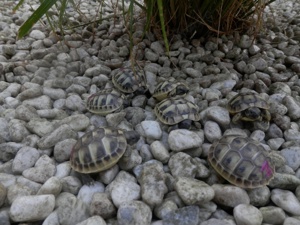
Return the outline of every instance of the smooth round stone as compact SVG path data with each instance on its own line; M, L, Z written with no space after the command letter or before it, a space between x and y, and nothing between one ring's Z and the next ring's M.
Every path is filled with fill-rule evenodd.
M72 176L67 176L61 179L61 181L63 186L62 189L63 192L67 192L71 193L75 195L77 195L82 185L81 181L76 177Z
M167 163L170 157L169 151L167 149L164 144L160 141L155 141L151 143L150 148L152 155L154 158L162 162L163 163Z
M24 121L16 119L12 119L8 124L8 130L11 140L11 141L16 142L22 142L24 138L28 136L30 133L26 127L25 125L26 125Z
M85 109L85 104L81 98L81 97L75 94L73 94L66 98L66 107L71 110L76 111L82 112L85 111L86 107Z
M37 195L52 194L55 196L58 196L60 193L62 189L62 184L59 178L55 177L51 177L44 183L38 192Z
M90 121L88 117L84 115L80 114L76 114L78 115L72 115L62 119L60 122L62 124L66 124L70 126L71 128L72 129L76 131L80 131L84 130L90 125Z
M173 212L178 209L178 208L175 202L174 202L170 200L165 200L164 202L156 207L155 206L154 212L157 217L161 219L162 219L168 214L172 212Z
M270 200L271 193L268 187L267 186L263 186L263 187L256 188L247 190L248 195L250 199L250 204L257 207L264 206L268 204Z
M116 214L116 208L112 202L109 198L107 193L94 193L91 200L89 208L90 210L90 214L93 215L98 215L105 219L108 219L114 217Z
M56 171L54 176L60 178L62 178L68 176L70 174L71 170L70 162L68 161L66 162L61 163L56 166Z
M77 139L77 134L69 125L65 124L63 124L51 132L47 134L40 139L37 144L40 149L45 149L53 147L57 143L63 140L68 139Z
M45 32L43 32L39 30L32 30L29 35L29 37L33 38L37 40L42 40L46 38L46 37L44 33Z
M270 181L269 186L269 187L273 188L288 189L294 190L296 188L300 185L300 179L294 175L288 174L275 173L274 178Z
M58 142L54 147L54 157L56 161L56 162L60 163L66 161L67 161L70 159L70 155L74 145L76 144L77 140L73 139L65 139L65 140Z
M46 155L42 155L37 161L35 164L36 165L32 168L29 168L23 171L22 175L26 178L35 182L42 183L44 183L51 177L55 174L56 166L55 168L55 163L53 159Z
M237 223L237 225L245 225L243 224L252 225L261 225L263 220L263 217L261 212L255 207L251 205L247 204L241 204L239 205L238 205L234 208L233 213L235 219Z
M20 174L25 170L34 166L40 156L40 152L35 148L24 146L19 150L17 154L13 160L12 167L12 171L16 174Z
M271 199L276 205L284 210L289 213L296 216L300 216L300 203L298 199L296 197L291 191L278 189L273 189L271 193Z
M78 193L77 198L81 200L81 201L87 205L90 205L91 202L94 194L96 193L100 193L104 192L105 188L103 184L99 182L93 182L92 184L88 185L83 185L80 189Z
M218 106L211 106L201 112L200 115L201 121L205 121L209 120L217 122L221 127L223 127L229 124L230 124L230 118L228 110L225 109L225 108Z
M143 121L141 122L141 126L143 130L146 137L152 139L156 140L161 138L162 134L162 131L158 122L156 121L152 121L148 120L150 121Z
M284 221L286 216L285 212L280 208L279 207L271 206L267 206L265 207L261 207L259 210L261 211L263 218L263 222L268 224L277 225L283 224Z
M219 140L222 136L222 132L219 126L216 122L211 121L207 121L204 125L204 134L208 141L212 143L213 142L216 140Z
M60 225L72 225L77 224L89 218L89 214L87 206L81 201L74 196L72 195L65 195L67 196L62 196L62 198L58 200L58 198L56 203L57 205L57 212L58 220Z
M46 218L53 210L55 206L55 199L54 195L39 195L35 196L23 196L16 199L13 202L10 208L10 218L15 222L36 221L42 220Z
M107 224L103 218L99 216L93 216L77 224L78 225L105 225Z
M213 200L215 203L234 208L235 207L240 204L249 204L250 202L249 196L248 196L247 192L243 189L235 186L229 185L214 184L212 187L214 189L215 193Z
M201 225L234 225L237 224L232 221L234 220L229 219L218 219L213 218L209 219L201 223Z
M300 224L300 220L297 219L292 217L287 217L284 221L283 225L296 225Z
M292 96L286 95L288 96L284 97L282 103L286 106L288 110L288 114L289 116L292 120L296 120L300 118L300 106L299 102L297 102Z
M178 177L175 181L174 187L178 194L184 202L187 205L191 205L209 202L210 201L214 198L214 189L212 188L204 182L192 178L184 177Z
M112 167L106 170L99 173L100 181L105 184L107 184L111 183L114 178L115 178L119 171L119 166L117 164Z
M168 191L167 187L165 183L165 173L163 169L163 165L159 162L158 162L154 160L153 161L149 161L143 164L142 167L141 173L138 179L139 182L141 186L141 196L143 201L152 208L162 203L164 196L167 192Z
M163 224L166 225L198 225L199 221L200 211L198 206L188 206L180 208L178 210L171 212L164 217L163 220Z
M152 219L152 213L150 207L144 203L140 201L133 201L129 202L125 202L121 204L118 210L117 215L118 224L126 225L139 224L150 224Z
M199 147L202 145L203 141L199 135L195 132L184 129L179 129L171 131L168 137L168 143L171 150L177 152Z
M281 150L280 153L286 160L287 165L289 166L295 171L299 168L300 164L300 147L295 146L293 147L286 148Z
M30 99L25 100L24 99L23 104L27 104L37 109L37 110L42 109L50 109L52 108L52 104L53 104L51 99L49 99L51 98L45 95L42 95L42 96Z
M118 209L122 203L125 203L140 199L141 194L140 193L141 188L139 187L141 186L134 182L120 182L112 188L111 193L111 198L114 204Z
M170 157L168 164L168 165L173 176L174 177L179 177L181 176L186 177L190 177L194 178L196 174L197 170L197 166L192 162L192 158L191 156L187 154L182 152L179 152Z

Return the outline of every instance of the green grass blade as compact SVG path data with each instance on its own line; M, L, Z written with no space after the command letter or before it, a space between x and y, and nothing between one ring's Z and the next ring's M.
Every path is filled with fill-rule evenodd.
M58 1L56 0L46 0L41 3L41 4L25 22L19 29L17 38L19 39L25 36L30 30L33 26L41 17L47 13L50 8Z
M17 11L19 8L24 2L24 0L20 0L17 5L13 8L13 9L14 14L16 10Z
M163 12L163 4L162 0L157 0L157 2L159 14L160 21L161 25L162 33L166 49L167 53L168 57L169 55L169 43L167 37L165 24Z

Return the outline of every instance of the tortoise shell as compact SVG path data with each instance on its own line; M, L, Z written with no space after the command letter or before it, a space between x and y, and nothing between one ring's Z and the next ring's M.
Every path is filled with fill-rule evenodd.
M235 96L231 99L229 100L227 108L230 113L233 114L239 114L238 120L239 119L247 121L251 121L264 120L269 121L271 118L269 111L269 104L262 98L261 98L259 94L250 92L245 92L247 93L240 93Z
M268 153L262 145L258 142L250 138L237 135L226 135L219 140L214 142L211 147L208 154L208 160L214 169L224 178L231 183L237 186L244 188L254 188L262 186L267 185L274 175L274 167Z
M128 93L133 93L137 91L143 93L146 91L146 79L143 71L137 68L133 71L131 67L127 67L125 68L121 68L117 70L119 71L112 76L112 81L115 87L121 91L121 92Z
M87 108L90 112L101 115L107 115L107 114L121 110L123 107L124 101L124 97L121 93L114 89L110 88L108 89L101 90L101 91L91 95L87 100Z
M106 128L98 128L94 130L88 132L83 135L77 142L73 147L70 158L70 161L72 169L80 173L93 173L103 171L110 168L117 163L124 153L126 149L127 145L127 141L123 130L118 129L114 128L104 127Z
M156 100L161 101L167 98L168 97L183 96L189 91L188 87L184 84L180 82L176 82L164 81L159 83L154 91L153 96Z
M154 110L156 115L161 122L168 125L172 125L180 123L181 121L188 120L197 121L200 119L199 108L198 106L191 102L183 98L177 98L169 98L164 100L157 104L156 105Z

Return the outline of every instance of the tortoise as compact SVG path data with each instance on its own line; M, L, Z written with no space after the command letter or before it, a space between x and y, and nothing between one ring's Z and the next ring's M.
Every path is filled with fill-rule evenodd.
M128 94L133 93L142 94L146 92L147 88L145 75L143 71L143 70L134 67L134 71L131 67L121 67L123 68L119 68L117 73L115 73L112 77L112 81L115 87L122 92Z
M126 100L125 96L115 89L111 88L109 88L100 91L88 97L87 102L87 108L90 112L104 116L110 113L116 112L120 111L123 107L124 106L128 105L127 98Z
M227 108L230 114L234 115L232 119L233 123L237 123L240 120L248 122L252 122L259 121L262 123L256 123L257 126L268 127L271 116L269 109L270 108L268 103L256 93L250 92L246 92L244 93L240 93L235 96L231 99L230 99L228 103Z
M178 124L180 129L181 128L187 128L187 130L190 126L192 121L196 121L200 120L200 118L199 107L193 103L183 98L179 97L174 97L172 98L168 98L156 104L154 111L158 119L163 123L169 125L173 125Z
M100 172L108 169L115 165L123 155L128 145L133 145L139 140L140 136L136 131L125 131L121 129L110 127L100 127L86 133L81 137L78 140L72 149L70 157L70 163L73 170L80 173L85 174Z
M224 178L231 183L237 186L244 188L254 188L263 186L268 184L273 177L275 172L274 167L268 153L262 145L258 142L250 138L239 135L224 135L221 139L214 142L209 150L208 156L208 160L214 169Z
M167 97L184 96L189 90L187 86L183 83L179 82L177 82L164 81L159 83L154 91L153 96L156 100L161 101L167 98Z

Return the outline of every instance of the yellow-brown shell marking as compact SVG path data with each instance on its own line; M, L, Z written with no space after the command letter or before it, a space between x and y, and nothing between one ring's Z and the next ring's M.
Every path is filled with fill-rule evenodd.
M238 186L245 188L254 188L262 186L268 184L274 175L274 167L268 153L260 143L250 138L236 135L227 135L222 137L219 141L214 142L211 147L208 154L208 159L213 168L224 178L231 183Z
M124 96L117 91L113 89L109 88L111 89L105 89L90 96L87 100L87 108L90 112L101 115L106 115L113 112L117 111L123 108L124 98Z
M161 122L168 125L172 125L177 124L184 120L188 120L197 121L200 119L199 108L197 105L182 98L169 98L164 100L156 105L154 110L156 115Z
M132 93L140 89L146 90L146 79L143 71L137 68L134 72L130 67L126 68L120 68L118 72L112 77L112 81L116 88L125 93Z
M105 127L107 128L98 128L92 131L88 132L81 137L74 146L72 150L70 159L71 167L76 171L82 173L93 173L103 171L115 165L125 152L127 145L126 139L122 130L111 128Z

